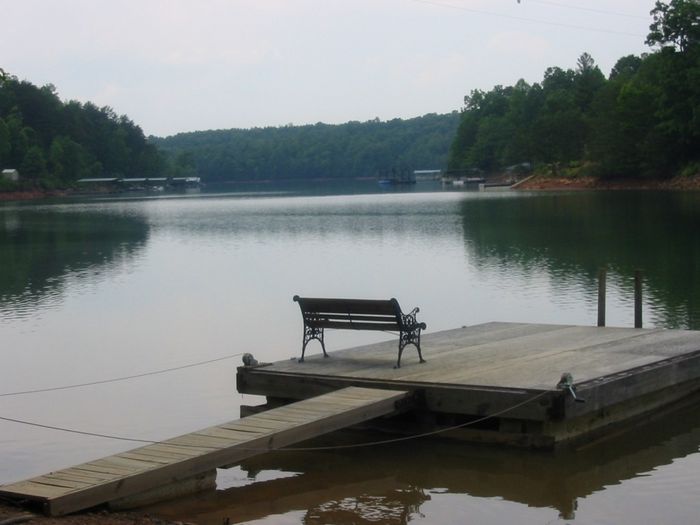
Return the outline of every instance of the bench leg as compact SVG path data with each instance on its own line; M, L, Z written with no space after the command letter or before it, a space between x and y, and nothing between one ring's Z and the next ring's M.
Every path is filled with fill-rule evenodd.
M324 357L326 358L329 357L326 351L324 341L324 332L323 328L314 328L305 326L304 330L304 334L301 359L300 357L299 362L304 362L305 349L309 342L314 339L319 341L322 347Z
M412 344L417 348L420 363L424 363L427 362L423 359L420 344L420 328L410 331L404 331L400 332L398 359L395 368L400 368L400 364L402 355L404 349L407 345Z

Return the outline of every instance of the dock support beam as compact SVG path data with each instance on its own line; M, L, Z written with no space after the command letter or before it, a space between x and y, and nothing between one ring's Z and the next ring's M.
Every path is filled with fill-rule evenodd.
M606 268L602 267L604 268L600 268L598 275L598 314L597 327L604 327L606 323Z
M635 270L634 299L634 328L642 328L643 323L642 320L642 275L640 270Z
M145 490L142 492L115 500L108 503L109 508L114 511L127 510L145 506L190 495L207 490L211 490L216 488L216 480L217 472L215 468L204 473L181 480L171 482L165 485L150 489Z

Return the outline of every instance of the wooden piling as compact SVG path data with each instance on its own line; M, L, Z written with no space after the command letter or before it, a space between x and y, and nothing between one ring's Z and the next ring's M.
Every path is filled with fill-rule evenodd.
M640 270L635 270L635 274L634 295L634 328L642 328L643 323L642 318L642 275Z
M600 268L598 275L598 315L597 326L604 327L606 323L606 268Z

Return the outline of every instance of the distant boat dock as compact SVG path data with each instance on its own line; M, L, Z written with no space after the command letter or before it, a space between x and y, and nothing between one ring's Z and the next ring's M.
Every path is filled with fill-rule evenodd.
M213 485L214 468L234 465L243 459L367 421L406 436L442 435L471 441L547 449L572 440L593 439L606 434L613 425L621 425L683 401L700 389L700 331L576 326L495 322L423 335L422 350L427 363L420 365L416 354L407 348L400 369L392 368L396 359L396 340L336 351L327 360L311 346L303 364L293 360L239 367L237 377L238 392L267 396L267 406L245 409L251 416L28 480L0 487L0 496L40 503L48 514L63 514L118 500L136 505Z
M84 178L76 181L77 187L84 191L106 190L115 191L162 191L165 189L197 189L201 187L202 183L201 178L196 176L190 176L186 177L145 177L133 178L116 177L94 178Z

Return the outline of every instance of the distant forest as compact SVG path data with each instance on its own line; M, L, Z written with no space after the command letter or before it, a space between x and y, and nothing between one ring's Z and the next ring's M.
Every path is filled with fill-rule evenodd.
M245 181L279 179L310 179L375 177L385 171L395 169L441 169L446 166L450 146L460 119L459 112L448 114L431 114L406 120L396 119L384 122L378 120L332 125L320 123L313 125L205 131L178 134L167 138L150 137L151 141L172 158L187 162L181 157L185 154L196 167L200 175L208 181Z
M109 107L98 107L90 102L83 104L76 101L61 102L53 85L38 87L27 81L21 81L0 69L0 169L11 168L19 170L22 179L17 185L0 179L0 189L20 189L34 187L48 189L70 187L77 179L87 177L156 176L165 173L169 168L165 158L154 145L147 142L142 130L127 117L118 115Z
M646 43L657 48L655 52L638 57L632 55L621 58L606 79L587 52L580 56L575 70L553 67L546 70L543 81L531 85L522 80L509 87L496 86L488 92L474 90L466 97L458 131L450 152L449 169L481 169L492 173L506 166L527 162L558 175L588 174L605 178L634 177L665 178L681 173L692 174L700 172L700 3L696 0L672 0L666 3L656 2Z

